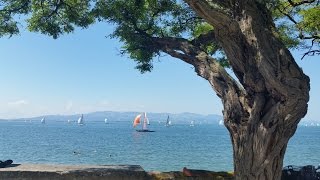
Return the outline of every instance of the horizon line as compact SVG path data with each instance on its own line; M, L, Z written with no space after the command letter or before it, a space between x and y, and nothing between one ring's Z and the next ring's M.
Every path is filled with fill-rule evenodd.
M83 115L95 113L111 112L122 113L137 113L146 112L144 111L111 111L105 110L107 111L94 111L85 113L81 113L65 114L52 114L40 115L36 115L28 117L24 117L8 118L0 118L0 120L10 120L27 119L36 118L50 116L72 116L79 115L83 114ZM174 113L170 112L148 112L146 113L161 114L171 114L175 115L188 113L192 114L208 116L209 115L215 115L220 116L222 117L223 115L216 114L212 113L208 114L203 113L185 112Z

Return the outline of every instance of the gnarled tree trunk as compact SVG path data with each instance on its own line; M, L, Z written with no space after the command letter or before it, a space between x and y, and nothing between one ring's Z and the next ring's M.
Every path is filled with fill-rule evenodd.
M214 37L223 47L231 66L241 86L234 80L211 58L203 53L197 52L196 61L190 60L184 60L194 66L199 75L207 79L223 102L224 108L223 112L225 125L229 130L233 146L234 167L236 179L247 180L281 180L281 171L287 143L294 133L300 120L307 113L307 103L309 99L309 79L298 66L291 54L277 37L274 24L269 12L262 2L250 0L227 1L214 1L229 9L224 11L211 5L208 0L185 0L201 17L215 27L215 33Z

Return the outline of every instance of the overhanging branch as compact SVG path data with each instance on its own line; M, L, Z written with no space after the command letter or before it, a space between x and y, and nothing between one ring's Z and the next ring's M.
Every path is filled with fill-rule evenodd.
M294 7L299 6L305 4L309 4L315 2L315 0L308 0L296 1L288 0L288 1L290 4L291 5Z
M220 27L226 25L230 25L232 20L231 19L226 11L222 7L226 8L229 7L228 3L224 3L221 1L212 1L218 4L221 8L217 7L212 6L208 1L202 0L184 0L198 15L207 21L212 25L215 27Z
M209 81L218 96L221 97L222 101L226 101L230 98L228 96L237 94L237 98L239 102L235 104L241 104L239 98L245 94L245 92L235 79L230 76L223 67L219 64L217 60L207 54L198 47L193 45L192 42L182 38L174 38L170 37L162 38L155 38L154 36L153 40L157 45L160 50L174 57L182 60L187 63L193 65L198 75L204 78Z

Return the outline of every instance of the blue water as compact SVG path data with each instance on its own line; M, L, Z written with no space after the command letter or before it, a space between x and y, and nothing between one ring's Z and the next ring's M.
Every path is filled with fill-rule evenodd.
M0 121L0 159L12 159L16 163L34 163L57 164L92 164L96 165L117 164L137 164L142 166L146 170L157 170L161 171L180 170L184 167L219 171L220 170L233 170L232 157L232 148L227 130L223 126L199 124L193 127L181 124L172 126L168 128L161 124L152 124L149 128L157 132L149 133L139 133L134 131L130 122L113 122L109 124L105 124L102 122L89 122L83 126L79 126L75 124L68 124L64 122L47 122L46 124L11 121ZM308 164L317 165L320 163L320 127L299 127L294 137L290 140L287 151L284 165L294 164L295 165L304 165Z

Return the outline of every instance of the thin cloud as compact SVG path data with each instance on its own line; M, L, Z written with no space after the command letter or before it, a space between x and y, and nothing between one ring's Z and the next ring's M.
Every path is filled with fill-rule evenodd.
M8 106L11 107L18 107L30 104L25 100L16 100L18 101L8 102Z
M99 104L104 106L108 106L112 104L108 101L106 100L104 100L99 103Z

